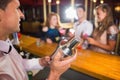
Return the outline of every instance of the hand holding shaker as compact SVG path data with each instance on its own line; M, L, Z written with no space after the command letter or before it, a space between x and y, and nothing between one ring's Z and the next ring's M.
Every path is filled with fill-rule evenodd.
M59 48L61 49L63 53L63 57L71 56L72 54L72 49L80 42L77 40L73 37L72 39L64 44L63 45L59 44L55 51L51 56L52 59L57 52Z

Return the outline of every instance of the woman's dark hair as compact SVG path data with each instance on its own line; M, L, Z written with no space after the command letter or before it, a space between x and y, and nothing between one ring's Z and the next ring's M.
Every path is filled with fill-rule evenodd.
M0 0L0 9L5 10L7 6L12 0Z
M85 6L81 4L76 4L75 7L75 9L82 8L85 12Z

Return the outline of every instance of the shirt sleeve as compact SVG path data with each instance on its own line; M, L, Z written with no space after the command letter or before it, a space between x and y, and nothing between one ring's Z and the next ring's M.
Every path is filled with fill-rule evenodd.
M111 26L108 30L108 34L117 34L118 32L118 30L116 26Z
M39 59L41 58L35 58L31 59L23 59L23 63L24 67L27 71L32 70L40 69L41 71L44 67L45 66L41 66L39 63Z
M112 26L108 29L107 38L109 40L115 40L116 42L117 38L117 35L118 31L117 27L113 26Z
M88 34L86 35L91 36L93 31L93 27L92 23L89 22L89 24L86 24L86 27L83 34Z

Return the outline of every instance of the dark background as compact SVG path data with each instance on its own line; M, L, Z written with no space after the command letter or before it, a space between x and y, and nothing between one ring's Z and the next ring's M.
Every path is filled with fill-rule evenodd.
M21 6L21 8L24 13L26 17L25 21L26 20L40 20L38 21L42 22L44 21L43 16L43 0L20 0ZM110 6L113 12L114 19L116 24L118 24L120 21L120 10L119 12L115 11L115 7L118 6L120 6L120 0L104 0L104 3L108 3ZM69 22L69 20L67 20L65 15L65 11L71 4L71 0L60 0L60 14L61 22L66 23L64 22ZM53 12L57 12L56 7L56 0L52 0L52 9L51 7L52 11ZM90 1L92 0L88 0L88 6L87 4L88 8L88 10L87 17L89 21L90 17L89 19L90 13ZM75 4L80 4L78 3L83 4L85 3L85 0L75 0ZM97 0L95 7L96 6L100 4L100 0ZM47 6L47 15L48 13L48 5ZM33 8L35 11L35 13L33 13ZM92 14L92 21L94 17ZM46 0L46 4L48 4L48 3L47 0ZM94 5L94 3L92 3L93 5ZM93 7L95 6L93 6L91 6Z

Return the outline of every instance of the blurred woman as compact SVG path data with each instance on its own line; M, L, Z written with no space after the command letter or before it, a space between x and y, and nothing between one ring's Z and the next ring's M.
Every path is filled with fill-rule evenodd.
M43 28L43 32L45 32L45 39L47 43L59 42L60 40L60 34L59 29L61 26L59 15L57 13L53 13L53 12L49 14L46 22L44 27Z
M101 4L95 8L95 29L93 33L92 38L90 37L87 38L88 42L92 45L91 48L92 50L105 53L109 53L113 51L115 47L116 43L117 36L118 30L116 26L113 21L113 19L112 12L108 4Z

